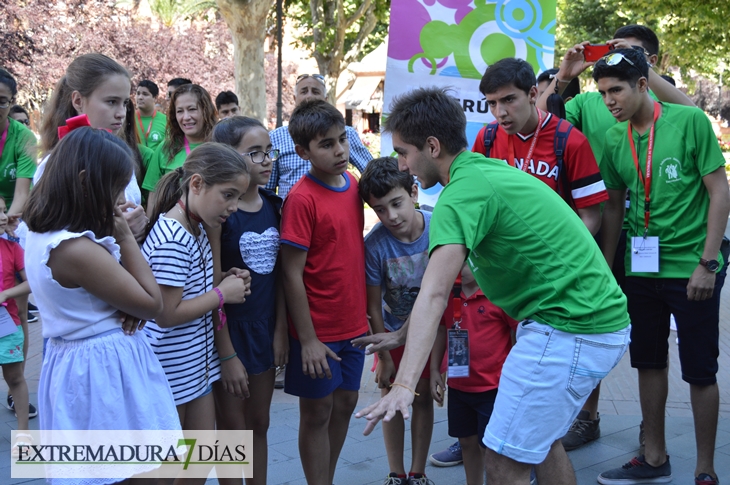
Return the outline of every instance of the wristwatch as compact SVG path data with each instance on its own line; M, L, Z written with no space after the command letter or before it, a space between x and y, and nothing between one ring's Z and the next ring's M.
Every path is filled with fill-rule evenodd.
M706 260L702 258L700 258L699 264L707 268L708 271L715 272L718 270L720 266L718 261L716 260Z

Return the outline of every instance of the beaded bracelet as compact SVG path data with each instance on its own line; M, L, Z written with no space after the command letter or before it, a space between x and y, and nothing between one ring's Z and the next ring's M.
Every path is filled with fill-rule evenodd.
M233 352L235 353L231 355L224 358L219 358L219 361L222 362L232 359L237 356L237 353Z
M415 397L416 396L420 396L421 395L414 390L407 386L403 384L393 382L390 386L391 388L395 386L399 386L407 389L413 393Z
M217 330L221 330L225 324L227 320L226 315L224 311L224 298L222 292L216 287L212 289L217 295L219 299L218 312L220 322L218 326L217 325Z

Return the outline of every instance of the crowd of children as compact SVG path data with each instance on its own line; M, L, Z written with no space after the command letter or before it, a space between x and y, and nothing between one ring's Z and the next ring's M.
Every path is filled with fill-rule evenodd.
M692 350L682 351L684 377L692 386L694 404L713 407L717 358L716 314L698 302L717 300L725 278L718 221L730 208L721 160L702 131L682 123L703 124L699 111L650 99L648 84L658 85L656 95L674 102L686 102L648 67L654 45L644 27L617 32L616 52L598 62L593 75L610 112L601 106L601 129L590 129L588 98L580 95L553 114L539 109L575 77L584 43L570 50L558 71L538 81L528 62L505 58L487 68L480 87L497 121L485 127L468 153L460 107L441 90L418 89L396 101L387 123L398 157L372 159L338 110L325 101L325 82L319 74L298 77L296 104L288 127L269 132L259 121L240 115L236 94L226 91L213 99L203 87L180 77L167 83L167 114L158 110L159 87L149 79L137 82L133 105L131 75L121 64L99 53L76 57L57 84L42 120L39 163L26 112L12 108L18 87L10 72L0 69L0 211L0 361L18 420L17 447L32 442L27 420L35 415L23 374L28 345L26 296L32 291L43 321L44 358L38 392L40 429L220 429L253 431L253 484L267 484L269 414L277 369L286 366L284 391L299 398L299 452L307 484L331 484L357 401L368 342L376 354L372 371L383 398L357 415L368 417L367 433L383 416L387 485L428 485L426 466L434 419L434 404L448 400L448 425L469 485L482 485L486 473L496 483L528 483L533 466L541 483L575 483L565 451L598 437L597 385L624 354L632 331L632 364L659 389L667 351L647 355L649 342L662 339L663 316L648 315L647 266L630 269L628 311L634 320L657 318L650 330L632 330L624 295L610 274L620 236L627 187L634 216L638 193L647 198L641 224L628 217L630 236L661 234L662 278L687 278L690 305L651 301L656 314L671 308L684 327L694 311L711 329L684 345L708 349L704 359L691 365ZM679 235L666 229L681 223L660 207L651 206L639 164L620 164L625 135L612 126L626 120L634 159L633 125L639 140L650 130L649 168L655 123L662 137L691 138L692 163L660 167L665 178L688 180L686 210L696 212L699 222ZM647 454L598 477L602 484L660 483L672 479L659 418L647 421ZM418 189L414 174L425 189L440 181L446 188L434 213L417 209ZM703 461L698 463L696 484L717 485L706 437L697 435ZM405 467L404 429L412 405L410 467ZM381 221L363 238L365 202ZM668 208L677 195L661 189L655 199ZM579 366L565 357L584 345ZM685 253L701 254L700 266L685 261ZM569 375L567 388L561 390L559 371ZM351 162L362 174L359 180L347 170ZM220 479L224 485L242 484L242 479ZM138 466L124 479L147 470ZM13 240L24 233L23 248Z

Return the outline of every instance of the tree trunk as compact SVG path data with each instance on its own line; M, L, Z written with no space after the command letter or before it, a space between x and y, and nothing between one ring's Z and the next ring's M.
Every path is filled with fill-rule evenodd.
M258 119L268 127L266 99L266 91L264 65L264 43L266 35L266 18L275 0L216 0L220 12L232 34L234 49L234 61L235 91L239 99L239 104L243 115ZM210 93L214 96L218 93Z

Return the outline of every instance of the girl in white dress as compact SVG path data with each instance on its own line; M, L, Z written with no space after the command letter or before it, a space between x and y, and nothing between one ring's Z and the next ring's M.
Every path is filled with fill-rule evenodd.
M74 130L61 140L48 159L46 173L32 192L23 215L29 229L26 248L26 273L43 318L43 336L49 339L42 368L38 391L40 428L46 430L179 430L180 426L171 392L164 372L145 335L137 330L141 320L155 319L162 311L162 297L158 286L120 209L126 186L132 174L132 153L121 139L104 131L85 127ZM134 325L122 325L123 314L136 316ZM127 477L99 479L97 483L112 483ZM149 469L130 467L130 476Z

